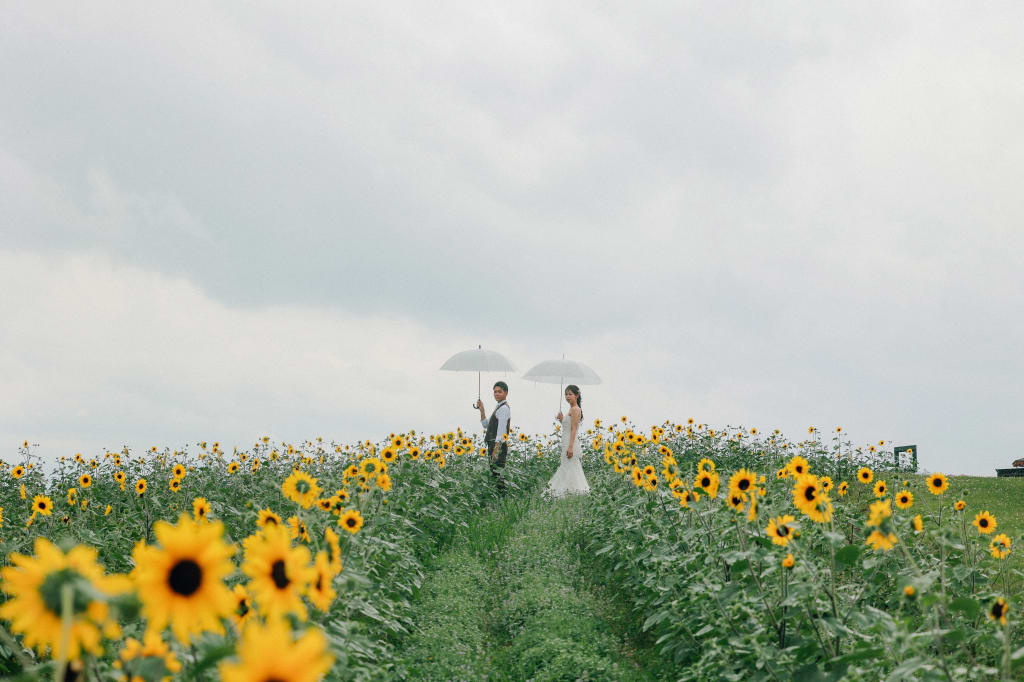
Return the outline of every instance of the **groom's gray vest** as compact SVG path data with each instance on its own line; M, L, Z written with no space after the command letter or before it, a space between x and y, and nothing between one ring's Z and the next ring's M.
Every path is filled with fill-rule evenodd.
M489 420L485 438L485 442L489 456L498 438L498 420L496 415L498 410L503 405L507 406L507 402L503 401L495 407ZM508 447L506 442L502 442L501 446L499 446L497 454L500 465L504 465ZM510 432L511 421L509 417L506 427L506 434Z

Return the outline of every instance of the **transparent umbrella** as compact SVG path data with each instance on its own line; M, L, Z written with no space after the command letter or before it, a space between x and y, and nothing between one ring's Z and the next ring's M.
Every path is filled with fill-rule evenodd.
M602 383L601 379L593 369L583 363L567 359L563 356L561 360L549 360L539 363L524 374L522 379L543 383L559 384L559 406L561 406L562 394L562 386L569 383L581 385L594 385Z
M481 397L481 383L480 376L481 372L500 372L517 371L515 366L501 354L495 351L482 349L482 345L477 348L460 352L454 355L443 364L440 369L444 371L469 372L478 372L478 401Z

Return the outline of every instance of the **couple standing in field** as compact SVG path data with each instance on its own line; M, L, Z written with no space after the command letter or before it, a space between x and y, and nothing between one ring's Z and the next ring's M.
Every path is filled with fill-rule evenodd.
M565 398L570 407L567 415L559 411L556 418L561 425L560 465L546 487L545 496L557 498L569 494L589 494L589 487L581 463L582 447L581 426L583 414L581 407L582 398L579 386L570 385L565 388ZM497 405L488 419L482 401L478 400L476 406L480 412L482 425L485 431L485 443L492 476L496 479L499 490L504 491L505 483L498 470L505 465L508 450L507 437L510 431L510 408L507 402L508 386L504 381L497 381L493 387L493 394Z

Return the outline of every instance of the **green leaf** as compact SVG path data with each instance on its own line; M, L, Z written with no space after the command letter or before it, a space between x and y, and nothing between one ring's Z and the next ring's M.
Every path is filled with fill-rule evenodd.
M980 611L980 604L975 600L968 597L956 597L950 604L950 609L963 612L967 618L972 619L976 617Z
M862 549L859 545L846 545L837 551L835 555L836 566L840 570L844 570L853 566L861 555Z

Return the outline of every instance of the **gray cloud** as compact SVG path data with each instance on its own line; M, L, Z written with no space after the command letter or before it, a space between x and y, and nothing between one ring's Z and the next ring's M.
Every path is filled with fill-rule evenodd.
M578 348L610 378L604 404L654 421L684 411L724 421L796 426L844 421L868 437L928 438L949 468L978 448L1003 461L997 443L1013 441L1024 324L1017 319L1024 238L1016 177L1024 149L1017 122L1024 110L1018 4L902 4L736 6L636 4L600 12L585 4L306 4L301 11L268 3L207 5L8 5L0 11L0 75L9 93L0 103L0 226L7 257L58 270L82 261L154 274L158 282L186 282L207 305L268 320L302 312L338 324L386 316L439 341L439 356L483 337L540 357ZM146 379L120 391L125 367L99 364L91 375L115 413L131 402L130 419L146 425L162 408L180 410L181 429L210 423L188 408L201 384L163 384L144 362L133 371ZM343 380L368 392L380 381L429 380L407 363L387 380L387 367L368 361ZM12 427L84 429L70 404L36 422L11 403ZM268 386L212 367L209 373L240 388L238 427L246 420ZM39 372L66 348L43 343L48 353L8 354L9 367ZM310 349L274 379L284 384L329 361ZM385 427L385 414L356 412L349 421ZM317 420L292 414L289 429ZM440 412L423 413L424 424L442 421ZM44 373L27 381L67 382Z

